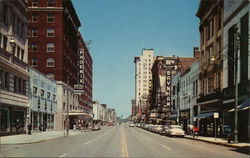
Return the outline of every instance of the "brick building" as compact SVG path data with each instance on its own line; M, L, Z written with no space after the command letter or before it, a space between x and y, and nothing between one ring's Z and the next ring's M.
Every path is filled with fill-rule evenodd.
M167 57L157 56L155 59L152 69L152 93L151 91L152 100L150 106L150 113L149 120L151 123L158 124L165 124L170 119L171 111L171 95L172 91L171 86L171 80L174 74L178 72L182 72L192 65L194 61L198 58L199 54L197 50L198 49L194 49L194 57Z
M65 129L66 123L66 113L67 109L72 110L78 109L78 95L73 94L73 86L78 83L78 64L75 64L79 57L78 50L78 29L81 25L71 0L63 0L59 1L47 0L29 0L28 5L29 29L28 33L29 35L29 64L34 68L46 75L49 78L54 79L57 83L57 102L58 100L57 112L55 120L55 124L56 130L60 130Z

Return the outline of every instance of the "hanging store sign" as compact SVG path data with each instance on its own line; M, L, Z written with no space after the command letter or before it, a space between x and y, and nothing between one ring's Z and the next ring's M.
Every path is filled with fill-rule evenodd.
M167 107L170 107L171 101L171 70L166 70L166 103Z
M84 84L84 51L82 48L79 52L79 84Z

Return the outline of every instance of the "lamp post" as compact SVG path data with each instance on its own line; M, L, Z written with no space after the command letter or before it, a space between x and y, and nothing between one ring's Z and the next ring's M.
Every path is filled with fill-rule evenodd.
M69 135L69 106L68 101L69 103L68 98L68 94L69 88L67 88L67 115L66 119L67 117L66 122L66 135Z

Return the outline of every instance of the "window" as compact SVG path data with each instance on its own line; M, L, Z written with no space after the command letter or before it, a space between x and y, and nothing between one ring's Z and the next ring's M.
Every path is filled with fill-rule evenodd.
M37 87L33 86L33 94L37 94Z
M56 100L56 96L57 95L53 94L53 100Z
M3 38L3 49L6 50L7 50L7 45L8 39L5 35Z
M47 6L50 7L55 7L55 1L53 0L48 0L47 2Z
M47 78L54 80L54 73L48 73L47 76Z
M49 100L50 96L50 92L47 92L47 97Z
M5 72L5 89L9 90L9 73L7 72Z
M55 62L53 58L48 58L47 61L47 67L54 67L55 66Z
M26 80L23 80L23 94L26 95Z
M3 74L4 76L3 70L0 70L0 88L4 87L3 86Z
M40 94L43 98L44 96L44 90L41 89L41 94Z
M19 80L18 85L18 92L21 93L22 93L22 87L23 89L22 84L22 79L20 77L19 79L18 82Z
M38 35L38 33L37 28L32 28L32 37L37 37Z
M31 46L31 51L33 52L37 52L38 51L38 47L37 43L32 43Z
M212 76L208 78L208 94L213 92L213 86L214 84L213 83L214 81Z
M32 14L32 22L38 22L38 15L36 14Z
M17 46L17 58L21 57L20 56L20 48L21 47Z
M3 36L1 32L0 35L0 49L2 45L2 36Z
M37 67L37 58L33 57L32 60L32 65L33 67Z
M23 62L24 58L24 49L21 49L21 59Z
M3 8L2 12L3 10L3 14L2 17L3 15L3 20L4 24L7 24L8 22L8 6L5 4L3 4Z
M54 37L55 35L55 30L52 28L48 28L47 31L47 37Z
M14 76L14 92L17 93L17 89L18 85L17 86L18 82L18 77L16 76Z
M31 3L33 4L31 4L33 8L34 7L38 7L38 0L32 0L32 2Z
M47 52L54 52L54 43L48 43L47 46Z
M218 21L216 22L218 22L217 27L218 31L221 27L221 21L222 23L221 19L222 21L221 16L221 11L219 11L217 17Z
M240 63L241 61L240 70L240 80L243 81L247 81L248 79L249 74L248 76L250 70L249 69L249 13L246 13L240 20L240 32L241 36L240 41Z
M47 22L51 23L55 21L55 19L54 14L47 14Z

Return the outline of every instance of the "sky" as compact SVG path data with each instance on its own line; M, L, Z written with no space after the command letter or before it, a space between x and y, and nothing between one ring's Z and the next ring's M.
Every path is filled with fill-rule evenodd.
M134 76L135 72L134 57L141 55L143 48L150 49L154 49L155 56L159 55L164 56L170 56L174 55L184 57L191 57L193 54L193 47L199 46L199 19L195 16L199 4L199 0L72 0L76 11L81 23L80 31L85 41L92 40L89 50L93 59L93 100L103 104L107 104L109 108L115 108L118 116L123 115L123 119L131 114L131 101L135 96L135 81Z

